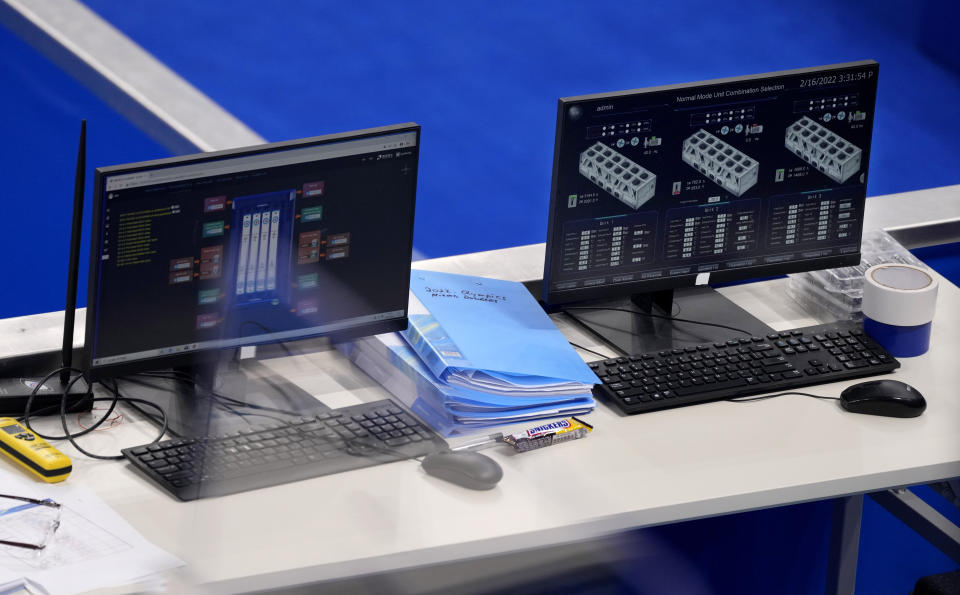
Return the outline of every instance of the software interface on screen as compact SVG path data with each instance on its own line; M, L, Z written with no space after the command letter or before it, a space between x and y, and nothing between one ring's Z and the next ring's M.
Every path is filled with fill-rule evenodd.
M406 316L417 163L417 130L171 166L124 171L104 176L99 204L100 234L96 239L93 309L92 365L101 366L208 349L287 340L339 331Z
M859 252L878 66L871 62L623 93L568 98L560 101L545 278L548 303L661 287L690 285L709 274L742 273L741 277L792 271L806 263Z

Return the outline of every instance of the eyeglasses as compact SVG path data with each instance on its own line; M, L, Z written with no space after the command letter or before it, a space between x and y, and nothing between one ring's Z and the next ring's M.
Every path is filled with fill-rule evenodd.
M47 499L42 500L12 495L0 494L0 546L9 546L38 551L46 548L51 542L60 525L61 513L61 505L53 500ZM10 505L11 500L20 502L20 504Z

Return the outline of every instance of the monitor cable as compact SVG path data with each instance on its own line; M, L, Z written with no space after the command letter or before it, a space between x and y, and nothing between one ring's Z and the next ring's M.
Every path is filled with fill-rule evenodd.
M744 329L721 324L657 314L623 308L605 307L573 306L564 308L564 311L577 310L592 310L615 311L641 316L666 320L673 322L678 322L720 328L744 334L749 337L754 334Z
M568 341L569 344L575 348L579 349L598 356L603 359L610 359L610 356L605 355L599 352L576 343L572 341Z

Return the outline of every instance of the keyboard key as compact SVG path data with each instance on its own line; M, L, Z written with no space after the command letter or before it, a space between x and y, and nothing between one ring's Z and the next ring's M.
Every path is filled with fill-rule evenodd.
M740 378L734 380L730 380L713 384L695 385L680 388L675 391L678 396L685 396L710 391L719 391L742 386L746 386L746 381Z

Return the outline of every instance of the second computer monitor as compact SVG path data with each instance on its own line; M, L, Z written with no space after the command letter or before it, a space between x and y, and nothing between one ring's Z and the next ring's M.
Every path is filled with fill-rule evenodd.
M858 263L878 72L876 61L862 62L614 93L564 98L559 103L543 291L544 302L557 304Z

